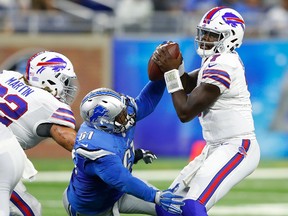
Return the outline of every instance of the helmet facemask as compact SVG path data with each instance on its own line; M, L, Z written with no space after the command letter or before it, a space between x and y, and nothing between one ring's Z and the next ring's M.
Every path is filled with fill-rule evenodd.
M197 29L197 35L195 40L197 48L196 49L198 54L202 57L208 57L215 54L216 53L220 52L220 54L223 50L223 41L225 40L225 36L223 35L228 35L229 33L230 32L226 32L226 34L210 29L198 26Z
M62 84L63 88L62 87L62 91L59 95L59 100L64 103L69 104L69 105L73 103L73 102L76 97L78 90L78 81L75 75L75 77L66 76L68 75L62 73L58 78Z
M115 119L114 125L115 127L114 132L117 133L122 133L126 131L131 127L134 126L136 121L135 120L136 116L135 115L135 107L134 107L129 104L128 100L129 99L122 95L121 97L122 99L122 103L125 104L125 109L123 109L120 113ZM128 113L128 107L131 106L132 108L133 112L132 113Z

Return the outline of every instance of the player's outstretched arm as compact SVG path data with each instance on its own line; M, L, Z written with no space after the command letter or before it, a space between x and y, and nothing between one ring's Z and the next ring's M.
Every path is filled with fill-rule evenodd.
M180 207L185 203L182 201L183 197L174 194L175 189L169 189L164 191L160 191L149 185L140 179L132 175L128 169L123 166L121 158L114 154L110 154L103 157L98 158L95 164L94 160L86 163L85 169L88 174L97 176L103 180L106 184L115 189L134 196L146 201L149 202L155 203L166 211L170 212L175 214L175 212L181 213ZM81 155L92 156L93 152L89 151L87 155L85 152L86 150L82 149L81 152L79 150L75 150Z
M71 152L73 148L77 132L73 129L65 126L61 126L59 125L53 124L50 130L51 137L61 146L65 148L67 150Z

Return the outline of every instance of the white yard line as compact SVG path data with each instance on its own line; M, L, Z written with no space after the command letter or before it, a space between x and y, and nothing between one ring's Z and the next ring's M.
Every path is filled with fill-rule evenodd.
M144 180L149 181L171 181L178 175L179 171L180 170L142 170L140 171L133 171L134 175ZM259 168L247 178L250 179L288 179L288 168L274 168L276 169L268 168L270 169L263 168ZM50 171L46 172L40 171L36 176L35 182L64 182L69 181L71 173L72 172L66 171Z

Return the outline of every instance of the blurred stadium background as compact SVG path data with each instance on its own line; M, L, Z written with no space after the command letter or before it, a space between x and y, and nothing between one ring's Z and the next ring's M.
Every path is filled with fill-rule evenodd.
M243 16L246 21L246 33L244 42L239 51L245 66L252 101L256 132L261 148L261 168L265 169L265 176L245 180L219 205L236 206L233 214L226 213L216 209L213 215L241 215L242 210L244 215L288 215L288 193L287 176L280 174L287 173L288 163L288 75L288 0L235 0L231 1L177 0L105 0L24 0L16 1L0 0L0 68L25 72L25 63L31 55L40 50L51 50L63 53L70 58L73 63L80 82L80 92L72 108L76 117L78 128L81 123L79 112L80 101L90 90L100 87L110 87L135 97L148 81L147 72L147 64L150 56L158 44L166 40L172 40L179 43L185 62L186 72L200 66L200 59L196 54L194 47L194 38L196 26L205 11L221 2L225 5L232 4ZM179 170L200 150L204 143L198 120L183 124L177 118L169 95L166 91L163 98L153 115L138 124L135 141L137 147L153 150L159 157L158 161L148 169L166 169ZM62 193L69 178L66 174L62 182L55 182L59 173L65 173L73 167L70 154L49 139L27 152L28 156L32 159L40 175L47 171L58 171L51 180L47 176L47 182L37 181L27 184L28 189L40 199L44 207L43 216L65 215L61 201ZM162 181L151 181L161 188L167 187L172 179ZM273 16L272 9L279 7L287 11ZM257 208L249 209L249 204L258 204ZM274 209L274 213L263 209ZM139 170L148 168L140 166Z

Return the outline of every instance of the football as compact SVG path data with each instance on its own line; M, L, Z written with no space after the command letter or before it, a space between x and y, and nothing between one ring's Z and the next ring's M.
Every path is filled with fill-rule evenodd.
M158 65L152 60L152 56L151 56L148 63L148 76L151 81L160 80L164 78L164 74L160 69ZM176 59L179 57L180 53L180 49L178 43L174 42L168 42L161 45L162 46L167 46L168 50L168 51L172 57Z

